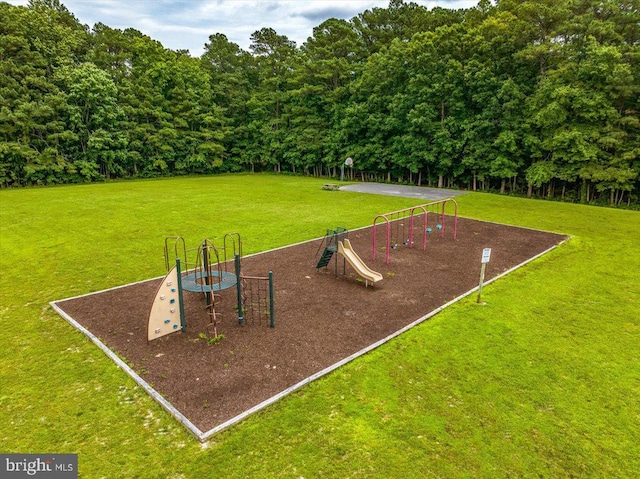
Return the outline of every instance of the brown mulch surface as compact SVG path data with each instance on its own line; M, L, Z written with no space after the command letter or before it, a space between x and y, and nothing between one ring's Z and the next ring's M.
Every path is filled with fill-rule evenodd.
M428 235L427 252L422 251L420 232L416 232L414 249L401 245L391 251L390 265L384 262L384 231L377 229L377 260L371 261L371 228L349 231L349 237L355 250L369 267L383 275L385 280L367 288L347 263L346 276L342 274L342 258L339 262L340 274L336 279L333 260L326 269L316 270L321 239L242 258L243 274L265 276L269 270L273 271L275 287L275 328L270 328L263 322L248 322L240 327L235 310L236 288L223 291L221 306L223 319L217 331L225 336L218 344L211 345L201 338L201 333L208 333L208 319L202 294L184 293L188 332L172 334L148 343L146 337L147 318L161 278L56 303L58 307L99 338L121 357L177 409L202 431L211 429L312 375L395 332L478 285L482 249L492 247L491 260L486 269L486 281L563 241L566 237L561 235L460 218L456 241L452 239L452 218L447 218L444 238L437 231Z

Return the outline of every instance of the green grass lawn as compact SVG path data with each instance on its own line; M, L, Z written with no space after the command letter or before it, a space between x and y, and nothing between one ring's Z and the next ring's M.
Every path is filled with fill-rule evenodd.
M157 276L164 273L164 236L183 235L191 246L206 236L219 241L226 232L238 231L242 235L245 254L322 236L327 228L367 226L375 215L417 204L416 200L321 190L324 180L270 175L217 176L0 191L0 452L41 453L79 453L80 476L113 478L288 477L400 477L551 477L640 477L640 213L473 193L457 198L463 216L570 234L570 242L483 289L484 307L470 297L378 349L314 383L201 445L103 354L50 308L48 302Z

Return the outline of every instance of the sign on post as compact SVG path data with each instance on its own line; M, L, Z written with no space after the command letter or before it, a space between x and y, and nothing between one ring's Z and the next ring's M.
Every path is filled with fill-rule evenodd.
M491 253L491 248L484 248L482 252L481 265L482 263L478 292L477 303L481 303L481 296L484 279L485 273L486 264L490 261Z

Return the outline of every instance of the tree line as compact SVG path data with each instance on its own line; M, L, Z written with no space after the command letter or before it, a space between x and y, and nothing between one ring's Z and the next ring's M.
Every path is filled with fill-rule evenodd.
M107 179L245 171L268 171L337 176L347 157L353 158L352 178L485 190L574 201L637 205L640 192L640 0L482 0L471 9L427 8L400 0L391 0L387 8L370 8L350 20L328 19L313 29L313 35L300 46L269 27L254 32L247 52L221 33L211 34L199 59L184 51L174 51L136 30L82 25L59 0L31 0L26 7L0 2L0 187L101 181Z

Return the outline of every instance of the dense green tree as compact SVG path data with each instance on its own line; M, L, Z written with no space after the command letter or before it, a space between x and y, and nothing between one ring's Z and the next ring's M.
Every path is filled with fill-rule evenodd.
M0 2L0 129L3 139L0 149L0 184L20 184L31 183L44 184L66 182L76 169L61 147L61 143L73 136L67 131L65 122L66 100L64 93L59 90L52 80L57 69L80 61L87 51L89 38L85 28L56 0L47 1L39 0L30 2L29 7L13 7Z
M208 72L213 104L217 105L221 130L224 134L223 142L224 148L223 156L230 159L222 166L228 170L235 170L240 168L240 160L249 143L247 136L248 103L253 90L257 84L257 69L250 53L243 50L236 44L229 41L225 35L218 33L209 37L209 43L205 44L205 51L201 58L204 70Z
M346 158L345 145L341 144L333 133L336 129L341 117L340 107L348 97L348 87L361 69L365 56L364 46L359 36L351 24L345 20L329 19L313 29L313 34L302 47L298 56L291 82L289 99L290 107L290 116L289 127L286 138L284 158L294 170L301 168L305 171L318 171L324 168L334 168Z
M80 24L73 14L58 0L30 0L28 11L22 18L27 38L30 44L31 49L40 53L47 63L47 73L52 74L56 67L72 64L85 58L90 46L90 39L87 26Z
M336 176L346 157L353 157L356 175L369 179L482 189L613 204L636 204L640 191L640 0L480 0L475 7L463 10L426 7L401 0L391 0L386 8L371 8L348 20L328 19L313 29L313 34L301 47L269 27L253 33L248 52L219 33L211 35L200 58L164 48L160 43L133 29L120 30L98 23L91 29L79 23L59 0L33 0L25 7L0 2L0 186L92 181L113 178L264 169Z
M515 57L519 44L519 37L515 28L517 20L511 13L497 12L469 30L460 41L465 47L464 62L465 119L461 120L466 146L462 165L466 172L460 176L467 184L471 178L471 189L478 189L478 179L484 188L493 178L499 181L501 193L505 191L508 184L513 188L520 169L524 163L524 137L527 129L520 111L530 87L528 65Z
M72 134L67 137L64 146L64 150L71 160L82 180L93 180L105 176L117 176L122 173L120 161L125 144L123 135L119 130L120 111L117 101L117 88L108 74L91 63L84 63L76 66L65 66L57 70L54 81L66 95L67 106L65 120L68 129Z
M633 85L631 70L615 47L602 46L592 36L578 50L582 58L579 62L568 61L545 76L531 101L534 113L533 124L538 128L540 140L537 156L542 160L554 164L553 168L546 169L557 173L547 181L551 183L556 178L566 181L575 181L576 176L583 181L582 200L589 201L591 184L599 191L610 191L612 201L617 201L623 192L632 191L638 172L632 167L638 153L633 141L626 140L638 130L638 117L616 107L616 103L620 102L624 105L628 96L639 92Z
M256 166L263 167L268 166L277 171L281 171L288 125L287 103L293 68L296 60L297 48L294 42L270 28L264 28L252 34L250 49L254 55L257 72L258 83L248 102L250 112L248 117L247 132L250 145L243 156L243 162L250 165L252 169Z
M436 28L462 22L464 18L463 10L452 10L440 8L435 8L430 11L424 7L412 2L407 3L402 0L390 0L387 8L376 7L366 10L352 19L355 28L360 35L367 51L371 54L390 46L393 40L409 41L415 33L434 31Z

